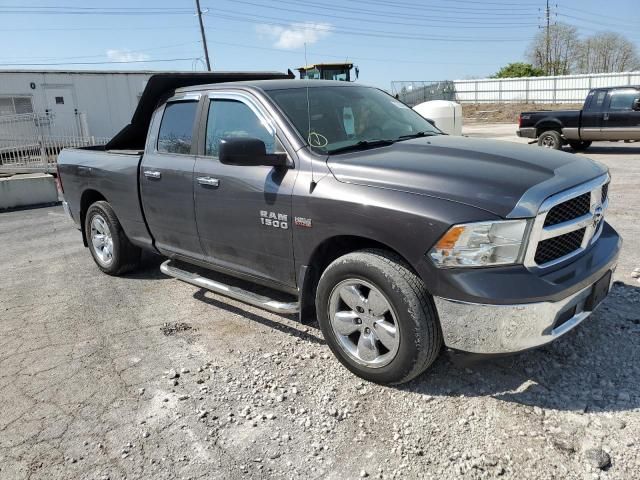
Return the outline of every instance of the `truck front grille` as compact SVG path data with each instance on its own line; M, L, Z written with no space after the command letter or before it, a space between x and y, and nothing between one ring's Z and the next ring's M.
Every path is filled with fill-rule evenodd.
M581 246L586 229L584 228L539 242L536 251L535 260L538 265L542 265L549 262L563 257L575 251Z
M579 196L555 206L548 213L544 225L545 227L562 223L563 222L575 219L590 212L591 192L587 192Z
M609 183L606 183L602 188L602 201L603 203L607 201L608 199L608 193Z
M524 262L526 266L545 268L578 254L585 250L596 241L602 230L604 213L608 205L608 188L609 178L608 174L599 178L550 197L540 206L540 212L534 221Z

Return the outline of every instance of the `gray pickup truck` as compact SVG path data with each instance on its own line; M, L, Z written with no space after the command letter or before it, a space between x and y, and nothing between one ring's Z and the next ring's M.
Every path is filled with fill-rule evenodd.
M274 312L300 315L301 322L317 319L330 349L349 370L366 379L381 383L401 383L416 377L435 361L444 346L454 352L489 355L518 352L551 342L585 320L608 293L622 240L603 217L608 205L609 172L602 165L581 157L509 143L446 136L405 105L380 90L344 82L293 80L282 74L213 74L162 75L151 78L130 124L105 146L63 150L59 159L59 174L68 213L77 224L97 266L107 274L120 275L137 267L143 248L168 257L160 269L167 275ZM251 282L269 287L273 294L258 293Z

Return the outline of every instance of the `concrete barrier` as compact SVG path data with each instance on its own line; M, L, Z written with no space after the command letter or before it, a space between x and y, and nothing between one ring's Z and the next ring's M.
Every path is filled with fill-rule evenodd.
M0 210L54 203L58 202L58 195L54 177L48 174L37 173L33 174L19 174L8 177L0 178Z

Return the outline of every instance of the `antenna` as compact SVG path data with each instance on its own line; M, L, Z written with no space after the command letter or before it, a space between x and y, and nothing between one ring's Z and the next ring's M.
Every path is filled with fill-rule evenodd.
M307 111L308 123L308 132L307 141L311 147L311 121L310 108L309 91L309 87L307 83L306 90ZM314 173L313 164L314 162L312 157L310 160L311 181L310 188L310 194L315 189L316 183L314 177ZM307 58L307 45L305 41L304 46L305 68L309 65ZM309 81L308 74L305 81Z

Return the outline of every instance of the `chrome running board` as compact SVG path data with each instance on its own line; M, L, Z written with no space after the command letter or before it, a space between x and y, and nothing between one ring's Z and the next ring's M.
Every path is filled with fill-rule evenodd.
M182 281L240 301L275 313L286 314L293 314L299 312L299 302L283 302L245 290L241 288L224 284L202 276L198 274L181 269L172 264L172 260L167 260L161 264L160 269L163 274L170 276Z

